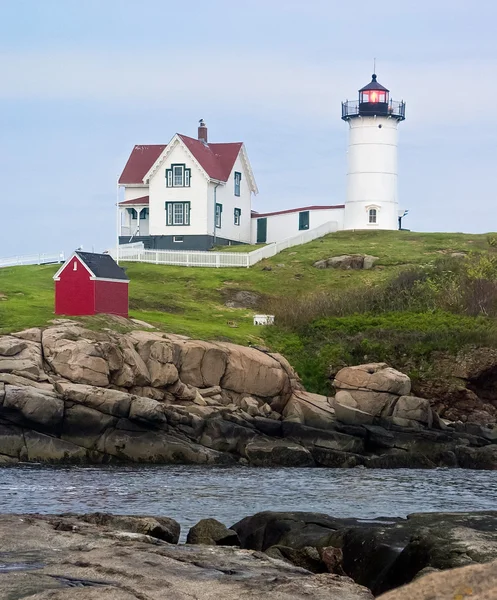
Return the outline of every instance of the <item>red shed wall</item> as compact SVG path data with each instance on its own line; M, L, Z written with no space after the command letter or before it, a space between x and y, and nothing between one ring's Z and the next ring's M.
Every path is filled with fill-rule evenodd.
M65 268L60 274L60 280L55 282L55 313L63 315L91 315L95 314L95 282L90 279L91 275L81 262L76 258L72 258ZM75 272L73 267L75 260L77 263L77 269Z
M101 281L97 280L95 289L95 309L97 313L108 313L128 317L128 283L115 282L109 281Z

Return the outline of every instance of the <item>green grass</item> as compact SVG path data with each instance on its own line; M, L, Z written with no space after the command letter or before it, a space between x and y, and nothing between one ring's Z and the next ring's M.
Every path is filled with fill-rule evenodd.
M257 244L253 245L243 244L238 245L233 245L229 246L225 245L220 246L216 246L211 249L211 251L222 252L248 253L266 246L266 244Z
M291 248L250 268L190 268L133 263L123 263L130 278L130 315L154 324L162 330L179 333L202 339L229 340L243 344L262 341L287 354L310 389L325 390L327 369L332 365L363 360L365 356L383 359L399 355L407 349L398 336L402 330L407 344L420 344L421 351L449 346L450 335L441 333L444 328L455 328L454 315L431 315L417 316L404 313L376 316L362 315L317 321L304 332L284 331L280 328L259 328L252 325L254 310L228 308L225 303L235 291L245 290L256 292L262 299L295 298L314 292L348 290L380 285L407 266L432 264L439 257L456 252L489 251L488 235L471 235L456 233L430 233L362 231L332 234L302 246ZM46 325L53 317L53 275L58 267L50 265L17 267L0 269L0 333L12 332L26 327ZM316 260L349 253L371 254L380 257L374 269L367 271L320 270L312 266ZM462 343L466 331L471 339L485 338L485 330L491 331L487 321L469 318L457 321L460 332L454 339L453 348ZM248 247L234 246L224 251L246 251ZM105 321L85 320L97 327Z

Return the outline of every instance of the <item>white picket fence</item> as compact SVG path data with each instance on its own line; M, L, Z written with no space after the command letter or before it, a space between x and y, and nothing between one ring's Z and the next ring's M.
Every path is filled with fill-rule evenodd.
M63 251L60 253L50 254L44 253L28 255L22 255L4 258L0 258L0 268L5 267L24 265L39 265L46 264L61 263L65 260Z
M278 242L269 244L259 249L249 252L221 252L199 251L163 250L148 250L143 248L143 243L139 243L120 245L118 249L119 261L142 262L147 263L193 267L249 267L264 259L269 258L288 248L307 243L323 236L337 231L338 227L337 222L328 222L314 229L305 231L298 235ZM117 254L114 249L111 253L115 259Z

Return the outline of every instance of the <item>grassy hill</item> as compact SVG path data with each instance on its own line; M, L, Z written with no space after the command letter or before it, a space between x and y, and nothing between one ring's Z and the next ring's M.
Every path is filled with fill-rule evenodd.
M284 352L295 365L311 389L326 391L326 373L343 364L367 360L390 359L407 352L411 356L429 357L431 352L442 349L455 350L463 343L493 343L496 320L482 312L469 314L465 308L445 307L439 298L445 295L438 290L438 300L432 307L424 297L413 304L397 303L375 291L386 289L404 270L439 269L424 282L412 284L413 291L423 288L424 296L453 269L450 264L435 267L445 258L450 261L452 253L467 253L497 259L497 251L490 236L461 234L364 231L360 232L338 232L302 246L289 249L248 269L240 268L225 269L189 268L132 263L123 263L130 278L130 315L154 324L161 329L205 339L223 339L245 344L262 342ZM8 267L0 270L0 334L47 323L53 318L53 275L58 266ZM349 253L371 254L380 258L371 271L345 271L312 267L316 260ZM258 296L258 308L230 308L226 305L238 291L252 292ZM252 315L260 309L274 311L281 326L260 329L252 325ZM286 319L286 311L291 312L298 306L302 312L297 319ZM406 292L399 288L390 295L402 299ZM82 319L94 327L96 320ZM415 360L410 371L420 368ZM364 299L354 308L357 297Z

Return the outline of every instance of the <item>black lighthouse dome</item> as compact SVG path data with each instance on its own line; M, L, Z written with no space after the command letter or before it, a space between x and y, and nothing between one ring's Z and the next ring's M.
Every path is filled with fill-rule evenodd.
M347 120L351 118L364 116L376 116L391 117L400 121L405 119L405 102L397 102L390 99L390 91L377 81L377 75L373 73L371 82L359 90L359 97L358 101L347 101L342 103L342 119Z

